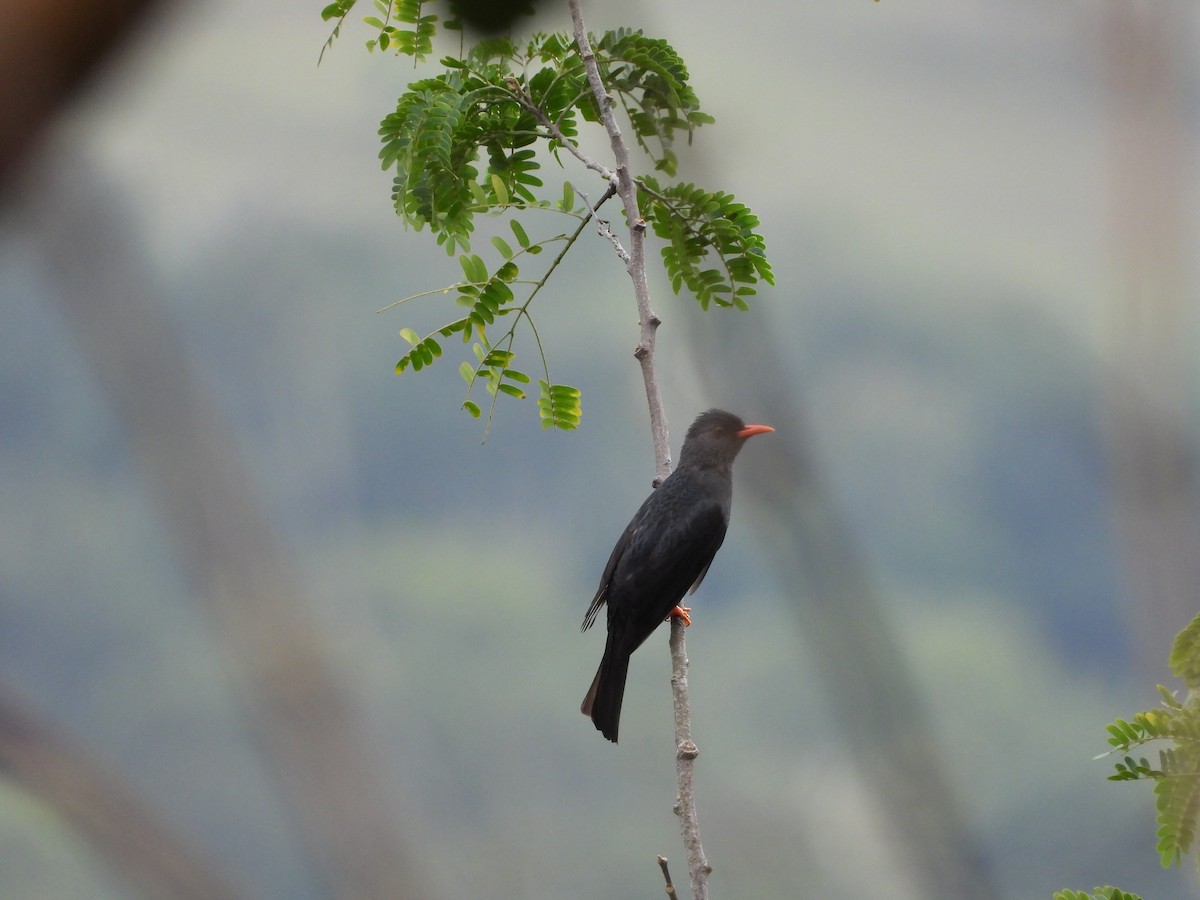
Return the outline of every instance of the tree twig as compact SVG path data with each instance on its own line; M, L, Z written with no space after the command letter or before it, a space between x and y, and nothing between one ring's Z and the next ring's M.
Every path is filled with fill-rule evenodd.
M659 855L657 859L663 874L666 883L665 890L669 900L678 900L678 896L672 881L669 870L667 857Z
M660 320L651 307L645 262L645 223L638 205L638 189L630 172L629 151L613 112L611 96L606 91L583 19L579 0L568 0L573 26L573 34L617 164L614 174L616 190L623 203L630 234L626 266L633 285L640 322L640 339L634 353L640 364L646 393L656 464L655 487L668 476L672 468L667 424L654 364L655 335ZM677 796L675 805L687 854L693 900L707 900L707 878L712 869L703 852L696 814L694 780L694 761L699 752L692 740L686 675L687 657L682 624L672 617L669 643L672 660L672 684L676 742ZM661 863L666 874L665 859Z
M628 265L630 261L630 256L615 233L611 229L611 223L606 219L600 217L596 208L592 206L588 196L568 181L567 183L575 194L588 209L591 216L595 218L598 234L603 237L611 243L617 256ZM610 184L606 192L601 199L600 204L617 193L615 184Z

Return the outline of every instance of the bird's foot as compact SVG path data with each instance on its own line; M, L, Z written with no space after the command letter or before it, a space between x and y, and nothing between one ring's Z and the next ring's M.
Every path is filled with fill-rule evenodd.
M690 626L691 622L690 616L691 608L680 605L672 609L666 618L679 618L685 627Z

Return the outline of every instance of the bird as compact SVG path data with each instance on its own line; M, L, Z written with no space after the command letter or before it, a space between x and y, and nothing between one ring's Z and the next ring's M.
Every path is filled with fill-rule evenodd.
M598 588L585 615L580 631L590 629L602 607L607 605L607 636L603 656L593 681L580 707L607 740L616 743L624 690L631 655L665 619L675 615L690 625L689 608L678 605L690 589L693 593L704 578L727 532L732 498L731 466L748 437L775 431L770 425L746 424L738 416L716 408L701 413L688 429L675 470L647 497L617 541L603 571Z

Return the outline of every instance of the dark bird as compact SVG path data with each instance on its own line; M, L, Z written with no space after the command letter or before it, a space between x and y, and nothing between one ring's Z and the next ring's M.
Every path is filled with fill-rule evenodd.
M677 467L644 502L618 540L605 567L597 591L584 618L581 631L590 628L601 607L607 604L607 639L600 666L580 708L610 742L617 742L619 720L630 656L669 615L678 615L689 625L688 608L678 606L685 594L699 586L724 538L730 515L732 495L731 467L746 438L775 430L767 425L748 425L731 413L715 409L700 414L687 431Z

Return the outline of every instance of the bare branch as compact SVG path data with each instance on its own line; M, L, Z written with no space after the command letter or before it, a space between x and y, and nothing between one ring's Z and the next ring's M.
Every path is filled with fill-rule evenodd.
M618 237L611 229L610 222L598 215L597 207L616 194L616 186L612 183L595 208L592 205L588 197L573 184L566 182L575 194L587 208L591 216L595 217L598 233L612 244L616 253L628 266L630 262L630 255L621 243Z
M680 820L681 833L688 858L693 900L707 900L707 876L713 871L705 856L700 837L696 808L693 769L699 750L692 739L687 677L688 662L684 637L685 626L680 618L672 616L670 623L670 646L672 661L672 674L671 678L675 722L676 760L678 792L674 809Z
M665 890L669 900L678 900L678 896L672 881L669 870L667 857L659 855L657 859L663 874L666 883Z

